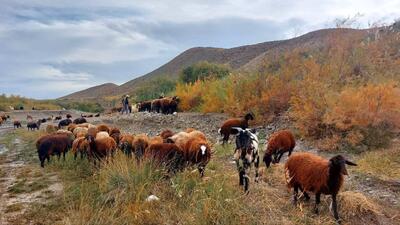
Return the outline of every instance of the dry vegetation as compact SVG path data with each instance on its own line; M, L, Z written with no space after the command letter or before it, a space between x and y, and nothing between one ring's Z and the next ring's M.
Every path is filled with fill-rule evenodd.
M265 171L262 167L262 182L258 184L251 182L250 195L245 195L239 187L235 165L231 163L232 150L233 146L229 145L224 148L216 144L214 148L215 153L206 170L206 175L202 180L195 169L189 169L175 175L169 175L162 169L153 167L148 161L139 165L133 160L118 152L112 162L102 164L99 168L95 168L85 160L74 160L70 153L65 162L55 160L39 174L23 173L20 177L22 182L30 182L31 177L40 177L43 181L37 189L43 188L51 183L46 175L55 174L59 177L64 187L63 195L45 197L46 201L32 202L22 216L13 222L24 222L29 221L34 224L245 224L335 224L329 210L330 198L322 197L321 211L320 215L315 215L312 210L313 200L306 202L302 201L298 207L294 207L290 202L291 196L285 185L283 168L282 164L275 165ZM353 189L353 185L347 184L348 180L339 199L339 209L345 224L375 224L385 222L392 224L399 223L399 218L389 218L395 215L389 214L399 208L385 206L364 193ZM20 130L7 135L7 142L11 142L16 137L20 138L25 145L24 153L20 157L24 160L30 162L31 166L39 168L34 141L39 134L35 132L29 132ZM156 195L161 200L147 203L146 198L151 194ZM20 205L16 204L8 207L7 212L22 210ZM388 157L391 164L399 166L400 162ZM366 172L370 170L361 166L357 172ZM29 186L23 185L24 191L28 191ZM360 164L364 165L361 161L365 158L362 154ZM13 187L19 187L18 181ZM349 174L356 172L353 168ZM367 158L366 164L371 161Z

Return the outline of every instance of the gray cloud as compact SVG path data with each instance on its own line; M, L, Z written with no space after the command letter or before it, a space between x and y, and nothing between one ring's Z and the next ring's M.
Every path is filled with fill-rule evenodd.
M18 94L38 98L55 98L85 88L107 82L122 83L151 71L174 57L185 49L196 46L230 47L292 37L316 29L333 25L334 18L350 16L359 12L364 15L360 20L360 26L364 27L370 22L379 21L389 23L400 15L397 11L400 6L400 2L394 1L355 0L350 2L343 0L329 0L322 3L316 0L294 1L257 0L250 3L244 0L222 1L198 0L182 2L177 0L161 1L152 0L142 1L122 0L118 1L98 0L71 1L35 0L30 1L20 0L2 0L0 11L0 76L2 80L0 87L0 93Z

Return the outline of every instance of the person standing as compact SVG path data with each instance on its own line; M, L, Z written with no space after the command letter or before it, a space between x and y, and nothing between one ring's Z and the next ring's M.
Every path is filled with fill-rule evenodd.
M125 111L127 115L128 113L129 115L130 110L129 109L129 95L125 95L125 96L122 101L123 108L122 108L121 113L122 115Z

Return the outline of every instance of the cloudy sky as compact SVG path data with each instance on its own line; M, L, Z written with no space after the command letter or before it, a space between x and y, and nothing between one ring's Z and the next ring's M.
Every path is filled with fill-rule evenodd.
M290 38L317 29L333 27L335 18L344 18L358 13L362 15L356 25L363 28L372 23L389 24L400 17L400 0L330 0L326 1L314 0L299 1L295 0L255 0L251 1L243 0L189 0L185 1L171 0L145 0L141 1L125 0L0 0L0 93L15 94L36 98L55 98L82 89L107 82L121 84L153 70L188 48L196 46L231 47L279 39Z

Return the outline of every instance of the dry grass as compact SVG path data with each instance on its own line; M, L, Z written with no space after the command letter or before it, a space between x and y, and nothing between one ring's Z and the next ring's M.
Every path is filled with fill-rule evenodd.
M369 174L384 180L400 180L400 150L396 144L394 148L374 151L364 153L357 161L358 165L355 169L360 172Z
M113 160L108 163L102 163L99 168L95 168L86 160L74 160L70 153L65 161L54 160L43 169L46 174L57 174L62 180L64 188L64 196L55 196L46 203L32 206L24 218L41 218L53 215L41 223L45 224L176 224L192 224L196 225L217 224L334 224L335 222L329 210L330 198L323 195L319 216L313 213L313 199L309 202L300 201L299 205L295 207L291 203L291 193L287 190L284 179L283 164L274 165L268 169L262 168L262 182L254 183L254 168L251 174L250 193L246 196L238 184L238 177L235 164L230 163L233 151L231 144L223 148L217 145L212 159L206 169L205 177L201 179L195 168L189 168L182 172L174 175L168 174L161 168L155 168L149 163L138 164L133 160L118 152ZM340 194L339 205L340 214L345 223L354 224L360 220L360 215L374 215L364 224L375 224L380 214L380 206L372 200L368 200L363 194L347 191ZM28 155L36 152L34 145L33 134L21 131L19 138L27 142L31 146L26 150ZM146 198L152 194L158 196L161 201L147 202ZM32 161L38 166L37 158Z

